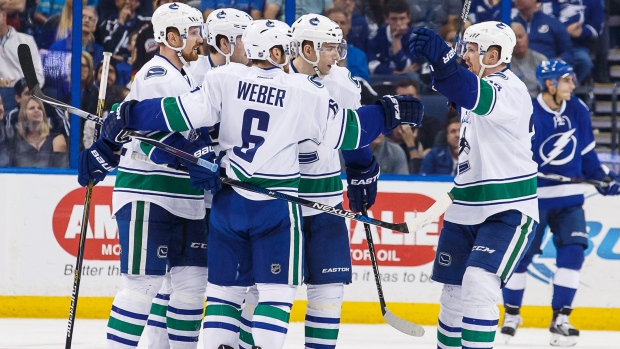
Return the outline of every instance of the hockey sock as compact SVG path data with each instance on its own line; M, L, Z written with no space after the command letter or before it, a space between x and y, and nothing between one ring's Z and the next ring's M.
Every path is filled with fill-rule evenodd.
M172 286L169 273L168 272L164 278L163 283L157 295L153 298L150 312L145 331L148 339L148 348L153 349L169 349L170 345L168 341L168 334L166 326L166 313L170 297L170 293L172 293Z
M464 275L462 285L463 314L462 341L463 348L492 348L498 324L499 316L499 310L497 306L501 281L498 276L478 267L468 267Z
M214 349L223 344L234 348L238 348L239 336L239 329L242 303L245 296L247 287L233 286L221 286L209 283L207 287L207 302L203 326L203 341L205 349Z
M571 307L574 298L579 285L580 277L580 272L584 259L584 247L580 245L572 245L562 246L557 248L557 255L556 260L558 268L553 279L554 293L553 291L552 306L552 310L559 310L564 307Z
M171 296L166 313L166 322L171 349L195 349L197 345L203 311L205 290L207 285L207 271L206 267L186 266L174 267L170 270L172 285L174 290Z
M440 299L440 307L439 320L437 329L438 347L444 349L461 348L462 319L463 307L461 298L462 290L462 286L452 285L444 285Z
M296 293L296 285L270 284L257 284L259 295L259 302L254 312L252 334L256 346L268 349L278 349L283 347L285 338L288 330L288 325L290 317L290 312Z
M258 291L255 285L248 289L245 299L241 316L241 321L239 337L239 344L242 349L251 349L254 344L254 341L252 335L252 322L253 314L258 303Z
M308 305L305 320L305 347L310 348L331 349L336 347L336 343L338 336L342 304L344 290L344 286L341 282L336 284L314 285L307 285Z
M511 277L505 286L502 290L503 300L504 304L516 308L520 308L522 304L523 297L526 285L526 272L515 272Z

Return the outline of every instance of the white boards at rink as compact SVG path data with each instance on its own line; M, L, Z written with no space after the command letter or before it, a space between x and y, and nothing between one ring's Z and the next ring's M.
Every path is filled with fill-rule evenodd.
M25 317L66 318L69 308L85 190L79 187L74 174L58 174L0 173L0 263L0 317ZM617 294L620 286L620 197L603 197L592 187L585 187L586 197L585 208L590 242L571 321L577 328L620 330L620 298ZM432 264L440 230L443 225L443 218L416 233L404 234L371 226L372 228L385 298L391 311L404 318L422 324L437 324L438 302L442 285L431 281ZM113 297L120 286L118 233L112 214L111 199L115 176L111 176L94 188L77 314L78 318L107 318ZM379 183L379 195L369 214L384 221L401 222L428 208L439 194L451 190L452 183L441 178L382 176L392 180L382 179ZM382 319L363 226L356 222L348 222L350 228L350 245L353 264L353 283L346 287L342 321L346 323L382 323ZM529 271L523 311L525 326L546 327L550 320L551 279L555 270L555 250L547 234L542 255L536 257ZM291 321L302 321L306 305L304 287L300 288Z

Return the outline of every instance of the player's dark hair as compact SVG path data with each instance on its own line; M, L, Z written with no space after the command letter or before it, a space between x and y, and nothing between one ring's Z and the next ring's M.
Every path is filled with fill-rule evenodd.
M410 79L402 79L397 82L395 88L405 88L411 86L413 86L418 93L420 92L420 88L419 83L414 80Z
M497 45L492 45L488 48L487 52L491 50L495 50L497 51L499 56L498 59L502 57L501 56L502 51L501 46Z
M220 41L223 39L227 40L227 37L225 35L219 34L216 37L216 43L217 47L221 49ZM213 46L209 46L209 52L213 54L217 54L219 52Z
M270 48L269 52L270 51L274 48L278 49L281 53L283 56L284 54L284 47L281 45L277 45ZM253 65L255 65L263 61L264 60L261 60L251 59L250 62Z
M402 13L406 13L409 17L410 13L410 10L409 5L404 1L406 0L389 0L385 6L384 12L385 16L389 16L390 13L395 13L399 14Z

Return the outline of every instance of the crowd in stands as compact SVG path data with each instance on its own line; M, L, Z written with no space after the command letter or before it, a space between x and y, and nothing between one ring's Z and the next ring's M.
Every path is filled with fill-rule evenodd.
M31 99L17 59L17 46L26 42L31 48L38 78L45 94L65 102L71 100L70 77L73 13L73 0L0 0L0 166L37 167L67 167L69 121L68 116ZM425 61L411 57L401 43L401 38L410 34L411 28L423 26L437 31L450 46L454 43L464 0L296 0L295 17L310 13L322 13L340 25L348 42L348 56L337 64L347 67L363 85L362 102L371 104L378 94L400 93L416 96L432 94L430 70ZM595 69L594 55L601 61L596 64L606 68L606 53L600 56L595 48L618 48L620 40L620 21L609 29L609 35L603 35L606 10L603 0L513 0L510 25L518 38L510 68L525 82L533 98L540 92L534 75L537 64L547 59L560 58L573 65L579 83L583 85L609 81L609 73ZM109 51L113 54L109 72L106 109L126 96L131 85L132 77L157 51L158 45L154 40L150 16L157 7L172 2L168 0L82 0L81 108L95 114L103 51ZM380 137L370 146L384 174L455 174L458 139L458 114L446 107L438 109L443 115L426 115L422 128L414 129L401 125L392 134ZM286 0L183 0L202 11L204 18L221 8L233 7L246 12L256 19L284 19ZM488 20L501 20L501 0L473 0L467 25ZM80 132L83 148L92 144L93 123L83 122ZM620 1L612 0L607 15L620 17ZM203 53L209 53L206 44Z

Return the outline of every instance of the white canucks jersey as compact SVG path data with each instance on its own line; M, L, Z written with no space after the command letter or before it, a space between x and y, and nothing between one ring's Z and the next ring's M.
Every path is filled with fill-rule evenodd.
M532 158L531 143L534 132L532 121L533 106L526 86L509 69L491 74L478 81L479 87L478 98L472 110L461 109L461 122L458 164L458 173L454 180L455 186L451 193L454 197L454 201L445 214L445 220L459 224L472 225L481 223L488 217L497 213L515 209L538 221L538 211L536 190L537 176L537 164Z
M184 130L220 124L219 140L221 149L226 152L221 162L229 177L261 187L297 195L300 178L298 155L298 142L308 139L318 144L322 143L334 149L353 149L359 146L361 130L357 113L351 110L340 110L322 84L305 75L285 73L279 68L262 69L258 67L249 67L236 63L231 63L208 72L202 86L191 93L175 98L166 98L160 101L164 119L170 129ZM240 195L253 200L265 200L270 198L263 195L237 190Z
M210 53L206 55L199 55L198 60L190 62L189 67L184 68L194 79L199 86L204 80L206 73L213 68L214 65L210 57Z
M201 219L205 216L204 196L203 191L195 189L190 183L189 176L185 173L132 159L131 155L134 151L148 155L152 147L136 140L124 145L123 150L125 155L121 157L113 195L113 209L115 213L126 204L136 200L152 202L162 207L177 216L189 219ZM187 73L180 71L163 56L156 55L137 72L132 85L131 90L126 100L141 100L158 97L175 96L191 91L195 85L193 78ZM161 133L161 137L156 134L150 136L154 138L162 138L166 133Z
M335 206L343 201L343 188L341 176L341 167L339 151L325 146L320 146L310 140L299 143L299 158L301 177L299 188L299 197L331 206ZM333 65L329 74L322 78L314 77L313 79L323 84L327 89L332 99L336 101L340 108L357 109L361 106L361 88L359 82L351 77L350 71L346 68ZM311 216L324 212L306 207L302 207L302 216ZM296 72L292 62L290 66L291 70Z

